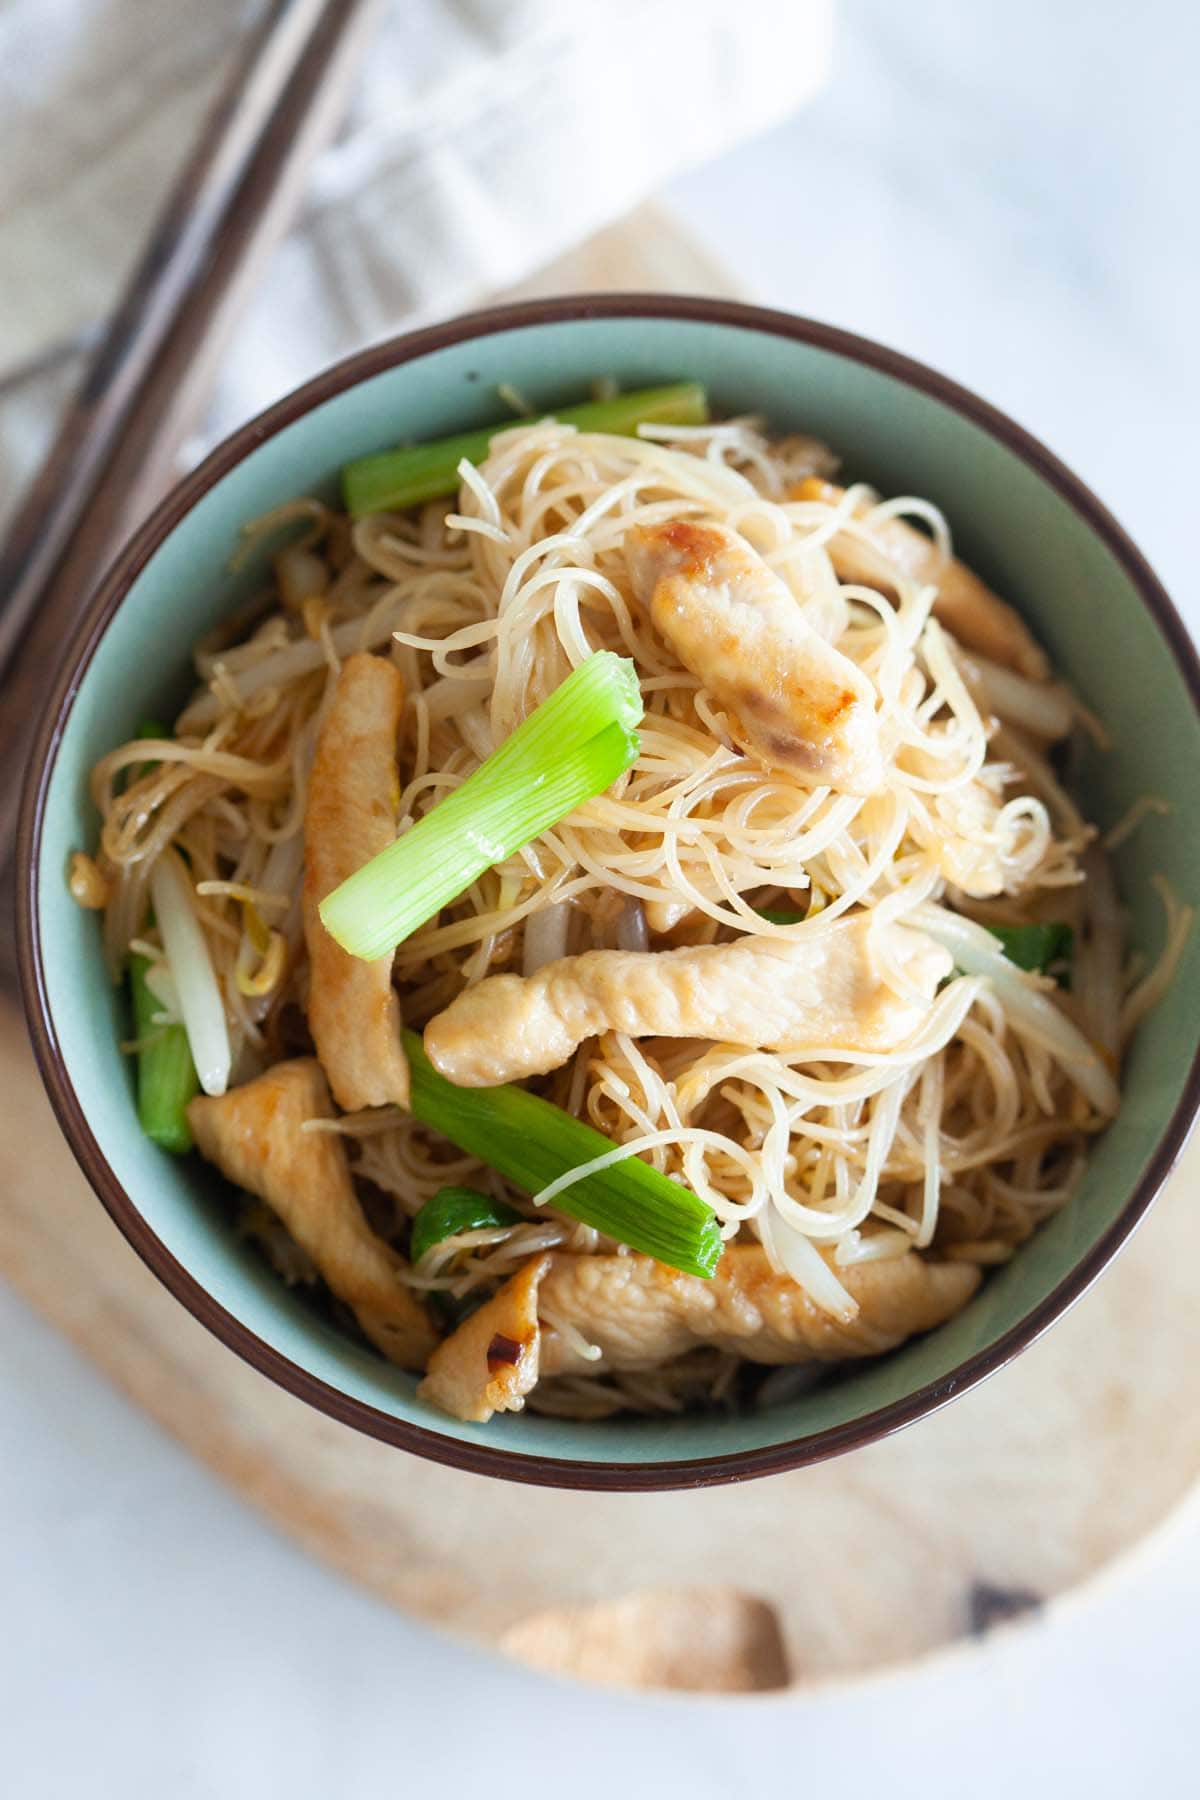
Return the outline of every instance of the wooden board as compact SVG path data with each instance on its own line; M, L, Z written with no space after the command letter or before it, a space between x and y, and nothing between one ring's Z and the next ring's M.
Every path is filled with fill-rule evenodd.
M271 1385L210 1336L156 1283L111 1225L58 1136L14 1011L0 1007L0 1273L142 1408L303 1547L412 1615L534 1664L595 1681L738 1692L854 1675L915 1657L1020 1613L1029 1617L1145 1540L1191 1489L1200 1471L1200 1310L1194 1305L1192 1263L1200 1252L1200 1142L1189 1150L1161 1203L1113 1268L1067 1319L1008 1369L934 1418L886 1442L816 1468L730 1488L683 1494L587 1496L511 1486L427 1464L348 1431ZM728 281L650 209L523 290L642 285L728 291Z
M0 1016L0 1272L147 1412L301 1545L411 1614L533 1662L597 1679L716 1689L772 1686L864 1672L941 1647L1015 1610L1071 1590L1155 1530L1200 1473L1200 1323L1191 1268L1200 1250L1200 1143L1193 1145L1159 1206L1108 1275L1049 1335L1000 1375L932 1419L872 1448L812 1469L736 1487L681 1494L590 1496L516 1487L424 1463L335 1424L269 1383L206 1333L138 1262L84 1182L54 1126L14 1013Z

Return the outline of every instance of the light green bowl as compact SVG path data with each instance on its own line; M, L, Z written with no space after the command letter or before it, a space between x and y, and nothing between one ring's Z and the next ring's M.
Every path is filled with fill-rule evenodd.
M1153 955L1163 927L1149 877L1161 871L1184 900L1200 893L1200 670L1188 636L1147 566L1110 517L1072 475L1010 421L929 370L865 341L787 316L716 302L615 295L494 311L391 342L338 365L240 431L165 501L111 569L57 681L37 747L21 829L22 965L32 1032L50 1095L77 1157L114 1219L155 1272L204 1323L266 1374L322 1409L399 1446L483 1473L580 1487L670 1487L736 1479L812 1461L871 1440L962 1392L1031 1341L1085 1289L1141 1217L1181 1147L1198 1100L1200 943L1194 936L1168 996L1142 1026L1127 1063L1121 1115L1096 1145L1081 1192L947 1326L891 1355L833 1379L785 1405L740 1416L579 1424L525 1415L497 1418L487 1428L455 1423L417 1402L414 1381L323 1321L231 1233L228 1191L198 1159L172 1160L139 1133L119 1006L102 966L96 920L71 902L64 881L69 852L94 840L88 768L148 715L168 714L189 687L189 647L227 611L237 590L225 567L242 523L294 495L330 491L345 462L403 438L428 439L495 420L497 386L508 382L545 409L583 397L598 375L634 388L694 377L707 384L716 412L761 412L776 430L812 432L836 446L848 470L885 491L927 495L946 511L966 559L1024 611L1056 663L1110 729L1114 750L1086 770L1086 811L1104 825L1144 793L1168 798L1171 815L1151 818L1118 853L1118 876L1137 944Z

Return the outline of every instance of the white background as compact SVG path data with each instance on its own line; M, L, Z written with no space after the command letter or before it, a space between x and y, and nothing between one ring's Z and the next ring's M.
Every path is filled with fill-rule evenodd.
M880 1681L780 1700L711 1703L607 1696L545 1681L430 1636L303 1559L125 1404L9 1294L0 1294L0 1792L25 1800L74 1795L249 1797L532 1790L569 1795L734 1795L761 1779L776 1791L994 1796L1027 1793L1194 1793L1196 1615L1200 1609L1200 1508L1182 1518L1136 1561L1043 1623ZM668 197L757 297L869 333L934 363L1015 414L1092 483L1147 551L1193 624L1200 622L1191 582L1199 383L1193 346L1200 288L1194 185L1200 164L1195 83L1200 31L1189 3L873 2L846 8L836 80L825 98L789 125L676 184Z

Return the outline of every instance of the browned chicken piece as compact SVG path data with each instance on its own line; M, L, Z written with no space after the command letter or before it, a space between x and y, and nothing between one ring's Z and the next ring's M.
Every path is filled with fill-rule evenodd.
M318 915L319 902L393 840L399 794L395 745L404 696L403 678L391 662L377 655L357 654L345 661L319 735L308 787L304 826L305 861L303 919L310 966L308 1018L317 1052L339 1105L347 1111L393 1103L407 1106L410 1074L401 1042L399 1004L391 982L392 954L367 962L344 951L327 932Z
M355 1194L342 1141L332 1133L303 1131L305 1121L334 1116L325 1076L315 1058L303 1058L276 1064L259 1077L218 1097L198 1096L187 1107L188 1120L201 1153L239 1187L267 1202L316 1266L333 1294L352 1309L366 1337L392 1361L407 1369L422 1369L437 1339L423 1308L400 1278L402 1259L371 1230Z
M540 1331L537 1314L539 1286L550 1264L548 1253L531 1258L498 1291L436 1348L429 1360L426 1376L418 1389L418 1396L459 1420L485 1423L498 1411L519 1411L539 1377Z
M925 935L898 924L872 924L869 914L855 914L793 939L748 936L730 943L652 952L593 951L556 960L528 978L500 973L468 988L425 1027L424 1049L443 1076L462 1087L487 1087L560 1068L586 1038L610 1029L638 1037L694 1038L770 1049L887 1052L905 1041L922 1021L926 1006L898 997L879 975L873 947L885 948L929 1002L952 966L950 954Z
M781 1364L870 1356L893 1349L911 1335L933 1329L961 1309L980 1283L979 1269L970 1264L929 1262L911 1250L896 1258L856 1264L837 1273L860 1309L853 1322L842 1324L818 1308L789 1276L774 1270L760 1245L733 1245L726 1249L711 1281L683 1274L644 1255L585 1256L555 1253L540 1290L547 1316L572 1326L602 1353L600 1361L585 1359L549 1326L542 1332L541 1375L647 1368L702 1345L712 1345L756 1363Z
M870 527L871 544L860 536L842 530L827 546L838 579L894 593L894 572L939 589L932 611L960 643L1035 681L1047 680L1050 672L1047 657L1013 607L993 593L968 567L955 558L943 561L935 541L897 516ZM789 491L789 499L838 505L846 489L811 476Z
M788 770L805 780L855 794L870 794L880 785L883 771L873 685L851 660L813 631L791 591L746 542L727 528L677 519L657 526L632 528L625 537L626 557L636 596L648 608L653 624L676 654L726 712L734 738L768 767Z

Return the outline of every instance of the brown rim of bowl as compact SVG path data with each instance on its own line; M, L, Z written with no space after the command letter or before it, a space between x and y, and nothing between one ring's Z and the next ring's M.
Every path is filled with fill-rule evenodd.
M778 311L720 300L633 293L534 301L476 312L375 345L336 364L235 432L163 500L110 566L79 628L76 652L60 671L39 724L18 831L18 946L22 991L36 1058L57 1117L75 1157L118 1228L154 1273L203 1325L259 1371L329 1416L395 1446L466 1471L544 1485L607 1491L643 1491L708 1486L798 1468L873 1442L938 1409L1000 1368L1035 1340L1083 1295L1146 1213L1186 1141L1200 1101L1200 1048L1193 1060L1185 1089L1124 1209L1086 1256L1045 1299L994 1343L937 1381L849 1423L777 1445L708 1458L640 1463L578 1462L468 1442L396 1418L314 1377L259 1338L211 1297L154 1234L116 1177L83 1115L56 1039L46 995L38 921L38 865L46 791L72 702L104 631L135 578L182 518L214 484L268 438L326 400L378 373L451 345L507 330L595 318L649 318L704 321L804 342L893 376L966 417L1020 457L1075 510L1121 565L1165 638L1200 715L1200 660L1178 613L1145 559L1094 494L1036 439L984 400L913 359L854 334Z

